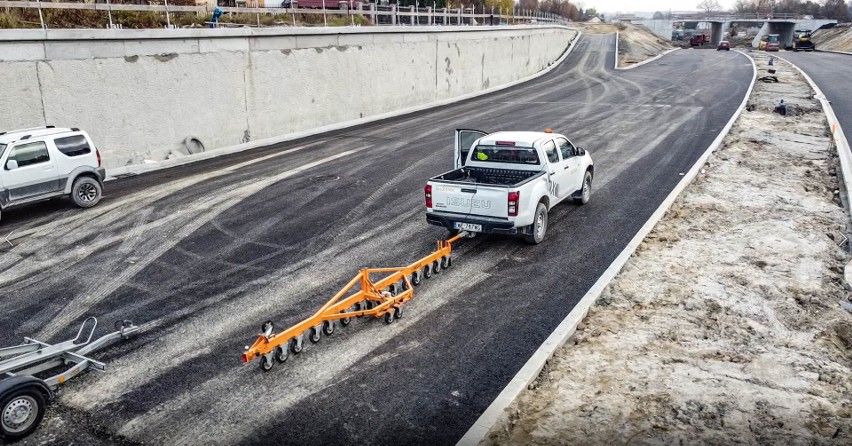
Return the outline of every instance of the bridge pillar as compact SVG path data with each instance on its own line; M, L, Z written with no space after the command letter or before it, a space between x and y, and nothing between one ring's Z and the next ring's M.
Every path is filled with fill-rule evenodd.
M711 34L710 38L712 45L717 45L723 38L723 22L711 22Z

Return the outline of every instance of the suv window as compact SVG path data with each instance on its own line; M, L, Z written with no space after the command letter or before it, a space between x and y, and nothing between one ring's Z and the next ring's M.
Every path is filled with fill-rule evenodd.
M559 162L559 156L556 147L555 143L551 140L546 142L543 147L549 162L554 163Z
M576 150L572 144L567 140L563 138L557 138L556 141L560 151L562 155L563 160L571 157L576 155Z
M71 157L89 154L91 151L88 141L84 135L75 135L73 136L60 138L56 138L54 142L58 150L66 156Z
M15 160L20 168L21 167L47 162L50 160L48 150L44 142L39 141L15 146L9 155L8 160Z

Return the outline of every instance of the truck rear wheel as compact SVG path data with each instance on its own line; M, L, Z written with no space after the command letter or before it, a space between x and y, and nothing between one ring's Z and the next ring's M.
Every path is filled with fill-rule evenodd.
M548 217L547 208L541 201L537 206L534 219L534 222L530 229L530 233L523 236L526 242L533 244L538 244L543 241L547 230Z

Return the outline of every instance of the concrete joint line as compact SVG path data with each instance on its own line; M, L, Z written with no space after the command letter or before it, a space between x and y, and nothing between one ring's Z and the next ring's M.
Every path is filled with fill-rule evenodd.
M501 416L512 403L538 376L546 364L560 347L564 345L576 330L577 325L581 322L603 291L620 271L647 235L662 218L685 188L694 180L709 157L718 149L745 108L752 92L757 78L757 69L755 61L747 54L741 51L736 51L749 59L753 67L753 78L742 102L729 121L709 147L694 164L618 256L610 265L574 308L535 352L516 375L459 441L457 446L470 446L477 445L484 440Z
M667 55L680 49L681 48L673 48L662 53L656 56L641 62L625 67L619 67L619 56L618 52L619 46L619 34L617 31L616 36L616 47L615 54L614 69L620 71L633 69L647 64L657 60Z
M429 109L459 102L499 91L525 83L545 75L563 63L574 49L582 34L579 30L562 26L555 26L551 28L559 28L578 32L567 49L561 57L544 69L524 78L484 90L409 108L344 122L328 125L305 131L291 133L283 135L216 149L201 153L153 163L115 168L107 171L108 180L112 180L121 175L132 174L139 174L188 164L217 157L294 140L333 131L341 130L386 119L393 118Z

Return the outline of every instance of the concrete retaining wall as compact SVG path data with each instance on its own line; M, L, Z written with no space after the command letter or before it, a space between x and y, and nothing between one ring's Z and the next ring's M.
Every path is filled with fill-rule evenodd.
M0 74L4 88L0 100L0 130L49 125L80 127L88 131L102 151L108 169L187 154L184 140L195 137L209 150L422 105L500 85L534 74L560 58L576 32L556 26L520 26L495 28L451 27L312 29L96 30L26 30L0 31Z

